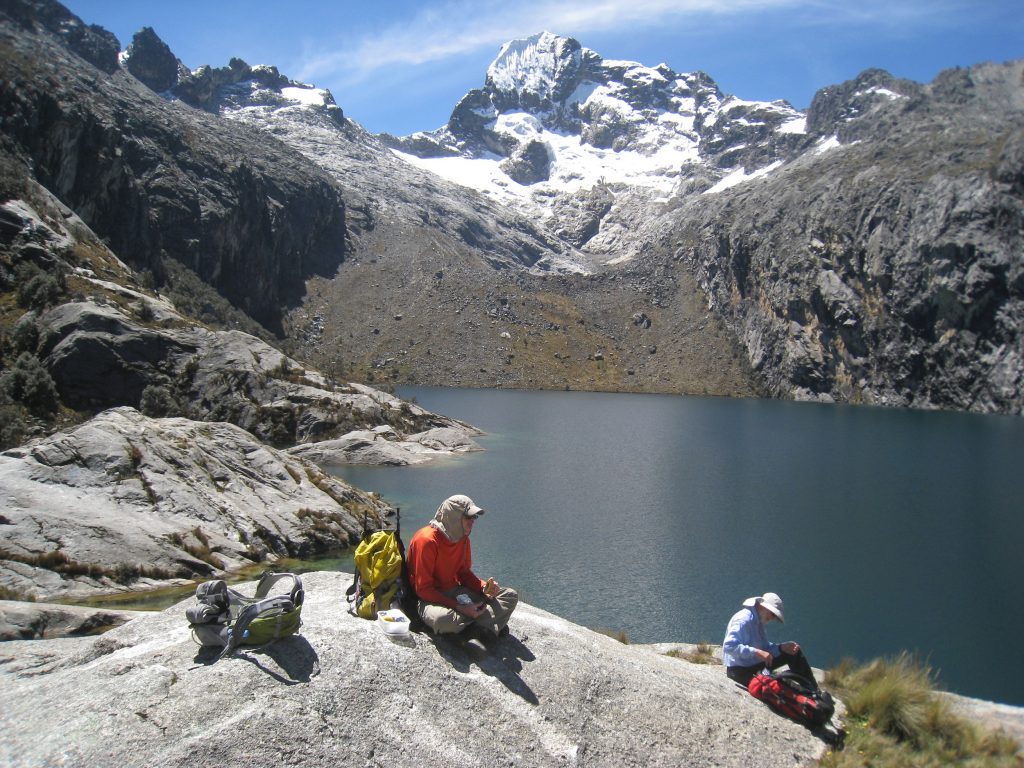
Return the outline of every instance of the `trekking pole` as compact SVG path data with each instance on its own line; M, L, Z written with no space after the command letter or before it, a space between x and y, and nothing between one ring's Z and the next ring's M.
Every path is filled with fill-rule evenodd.
M401 511L400 507L396 507L396 535L400 538L401 534L400 527Z

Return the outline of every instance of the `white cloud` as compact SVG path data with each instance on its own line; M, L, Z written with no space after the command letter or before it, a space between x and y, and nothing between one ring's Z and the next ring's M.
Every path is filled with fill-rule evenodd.
M697 26L703 20L761 13L785 13L795 30L808 30L820 25L870 29L914 28L919 24L949 23L971 6L967 0L860 0L853 4L831 0L524 0L512 3L507 0L446 0L429 5L415 14L380 31L349 42L342 49L309 53L298 66L300 79L316 81L329 77L338 83L358 84L386 69L396 67L403 70L485 50L496 53L501 44L545 30L579 38L591 33L648 29L686 22Z
M686 16L727 15L748 12L805 6L810 0L623 0L536 0L514 3L503 0L449 0L432 6L378 34L361 39L342 50L310 55L301 65L300 78L316 80L326 73L338 73L351 82L357 82L384 68L395 66L416 66L489 48L495 50L506 41L546 30L560 34L579 36L589 33L613 29L653 27Z

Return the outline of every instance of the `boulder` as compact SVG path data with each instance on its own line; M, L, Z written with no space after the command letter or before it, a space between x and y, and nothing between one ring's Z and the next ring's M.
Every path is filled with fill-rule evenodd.
M47 603L0 600L0 641L47 639L85 635L94 635L112 627L121 625L146 613L139 611L117 610Z
M537 140L532 140L516 148L510 157L501 163L500 168L512 179L522 185L529 185L549 180L551 162L550 151L544 142Z
M426 462L436 458L460 453L483 450L464 429L450 427L432 429L400 439L394 431L387 428L353 431L337 439L301 445L288 450L289 455L297 456L321 465L351 464L401 466Z
M553 766L790 766L812 764L828 747L803 727L777 716L726 678L721 667L699 665L629 646L521 602L510 623L511 635L483 649L415 632L402 641L389 638L374 622L352 617L343 607L348 575L324 572L304 575L306 594L301 633L266 648L215 661L215 651L194 645L183 614L186 603L132 621L99 637L0 645L0 683L4 691L0 751L11 768L51 764L197 766L264 765L336 768L340 765Z
M78 427L0 454L0 488L4 488L3 541L0 545L0 586L39 599L150 588L184 579L220 576L228 571L285 557L307 557L357 542L365 513L381 523L390 508L376 498L322 472L318 467L265 446L244 430L226 423L203 423L180 418L149 419L130 407L109 410Z
M39 349L65 403L81 409L101 409L124 405L140 406L146 388L160 388L174 413L203 421L225 421L241 427L262 440L278 447L336 437L355 430L387 424L404 434L442 427L469 435L480 434L476 429L362 384L335 384L317 371L310 370L258 338L240 331L212 331L190 322L164 300L120 291L117 296L146 302L156 322L141 321L116 303L95 299L68 302L44 312L37 320L43 340Z

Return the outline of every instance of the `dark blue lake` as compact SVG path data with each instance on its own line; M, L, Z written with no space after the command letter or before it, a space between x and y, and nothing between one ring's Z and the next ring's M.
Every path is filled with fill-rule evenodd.
M339 468L342 477L401 506L406 541L448 495L464 492L489 511L472 533L476 573L518 588L528 602L592 628L624 630L632 642L721 642L726 622L744 598L771 590L784 596L788 622L769 627L773 640L800 640L814 665L828 667L846 655L862 661L907 650L920 652L948 690L1007 703L1024 704L1024 679L1011 649L1024 637L1024 613L1010 587L1019 580L1024 541L1023 418L752 400L570 392L533 392L401 387L398 395L485 429L484 452L409 468Z

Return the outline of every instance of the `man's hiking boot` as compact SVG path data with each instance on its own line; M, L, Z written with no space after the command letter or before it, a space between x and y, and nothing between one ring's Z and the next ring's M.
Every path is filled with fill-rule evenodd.
M506 625L496 634L490 630L476 624L472 624L460 633L466 642L472 641L476 641L488 646L508 636L510 631Z
M475 623L469 625L455 636L459 644L467 648L472 647L479 649L487 650L494 644L510 636L510 631L507 625L503 627L496 633Z

